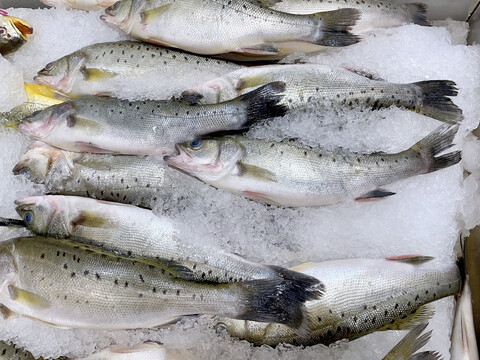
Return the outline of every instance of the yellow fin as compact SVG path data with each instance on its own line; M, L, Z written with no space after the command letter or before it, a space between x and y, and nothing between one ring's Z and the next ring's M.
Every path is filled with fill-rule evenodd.
M117 76L117 73L103 70L94 68L90 68L86 69L82 69L81 71L86 81L98 81L111 78Z
M244 176L251 177L256 179L269 181L273 182L277 182L276 176L275 174L268 170L252 165L245 164L241 163L239 163L239 174L240 176Z
M301 271L311 267L315 265L316 263L311 262L307 262L307 263L300 264L296 266L289 268L289 270L296 271Z
M70 222L74 230L80 225L82 226L96 228L107 228L108 219L102 217L92 212L84 211L80 211L78 215Z
M418 308L414 313L408 316L404 319L397 320L394 324L390 324L378 330L380 331L391 330L409 330L421 324L428 322L434 314L434 312L431 306L427 304Z
M155 8L141 13L141 24L145 24L152 20L152 18L154 18L169 10L169 9L172 4L169 3Z
M47 300L35 294L25 290L20 289L12 285L8 285L8 289L11 299L22 304L31 308L44 309L50 307L50 302Z

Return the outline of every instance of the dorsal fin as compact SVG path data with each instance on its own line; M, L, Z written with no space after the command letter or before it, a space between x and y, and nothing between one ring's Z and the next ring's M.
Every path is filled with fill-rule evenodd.
M427 262L431 261L435 258L434 257L428 256L424 256L416 254L411 254L407 255L396 256L385 258L388 260L393 261L402 262L414 265L418 265L423 264Z

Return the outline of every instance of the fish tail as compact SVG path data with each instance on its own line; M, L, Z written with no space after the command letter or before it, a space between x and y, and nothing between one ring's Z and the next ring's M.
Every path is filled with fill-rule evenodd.
M409 3L403 5L406 6L406 7L411 16L412 22L415 24L422 26L431 26L430 22L428 21L426 16L428 7L426 4L420 3Z
M349 32L360 17L360 12L355 9L348 8L346 9L342 9L318 13L310 16L321 21L318 21L319 25L315 32L306 40L318 45L334 47L340 47L354 44L360 41L359 37Z
M411 360L440 360L443 358L442 357L438 352L434 351L425 351L413 355L408 359Z
M240 312L235 316L237 319L264 322L272 322L284 324L296 329L305 329L308 317L304 304L307 301L319 298L323 295L324 289L324 285L318 279L302 274L292 274L295 272L284 269L275 268L282 276L275 278L263 279L248 281L241 283L232 284L232 286L237 286L242 294L241 301L236 303L242 305Z
M449 97L458 95L458 90L455 82L446 80L432 80L413 83L421 89L421 102L416 111L422 114L444 122L454 124L463 120L462 110L456 105L452 101Z
M270 83L241 96L233 100L233 101L241 103L246 109L246 115L240 124L237 124L235 130L247 129L261 120L285 115L288 109L288 107L280 103L284 96L285 88L285 83L280 81Z
M438 170L452 166L458 163L461 159L461 151L456 151L439 156L436 155L453 146L453 141L459 127L458 125L443 124L426 137L415 144L411 149L412 150L418 153L425 159L427 164L426 173L434 172Z

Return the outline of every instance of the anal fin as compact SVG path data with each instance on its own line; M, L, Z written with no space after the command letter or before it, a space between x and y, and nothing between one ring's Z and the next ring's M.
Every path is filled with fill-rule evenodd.
M363 202L368 201L373 201L377 200L390 196L395 195L395 192L392 192L384 190L379 188L371 191L355 199L355 201Z

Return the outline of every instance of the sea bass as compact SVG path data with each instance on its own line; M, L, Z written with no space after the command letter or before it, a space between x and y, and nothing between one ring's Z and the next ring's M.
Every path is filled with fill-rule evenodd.
M117 0L39 0L47 5L56 7L60 6L64 6L68 8L83 10L88 11L95 11L99 10L104 9L114 4Z
M265 344L273 346L283 343L308 346L321 343L327 345L342 339L352 340L376 331L406 329L424 322L433 314L427 303L459 293L461 285L461 275L456 263L444 263L426 264L433 258L412 255L383 259L358 259L336 260L302 265L293 269L314 277L320 277L325 285L325 294L321 299L306 302L309 332L305 335L299 335L285 325L227 319L218 319L215 326L218 332L226 331L232 336L241 338L257 345Z
M209 72L210 78L222 75L241 68L242 66L222 60L203 57L157 46L133 41L122 41L94 44L83 48L48 64L41 70L35 78L36 83L48 86L60 93L73 97L88 95L110 95L121 87L125 87L134 80L151 79L154 74L166 75L155 78L164 82L157 85L164 87L171 86L172 79L171 75L176 74L178 78L185 77L197 78L204 72Z
M0 267L1 271L0 300L3 315L14 313L53 325L70 328L127 329L155 327L170 322L183 315L196 314L214 314L249 320L257 319L285 323L296 328L302 326L305 320L303 316L304 302L321 296L321 291L315 288L319 280L309 278L309 281L291 281L279 278L255 280L230 284L216 284L200 283L181 280L172 274L172 269L151 261L135 258L124 258L91 246L52 238L30 237L14 239L0 243Z
M27 96L27 101L22 104L17 106L8 112L4 113L0 113L0 119L6 120L5 125L16 124L22 119L31 115L36 111L39 111L53 105L58 104L64 101L61 97L55 94L52 90L44 86L24 83L24 89Z
M426 18L427 6L421 3L395 4L373 0L364 0L360 1L352 0L333 1L313 0L265 0L271 9L288 13L297 14L309 14L346 8L350 8L357 9L361 15L359 20L352 28L352 33L359 34L375 28L393 27L411 23L423 26L431 26Z
M342 68L313 64L297 64L293 65L276 65L260 66L241 69L234 71L215 79L208 81L197 88L183 93L185 99L206 104L216 103L229 100L250 91L255 87L275 81L282 81L286 83L285 95L282 102L291 109L301 107L362 107L376 109L392 106L402 107L448 123L455 123L463 120L462 111L451 100L448 96L457 96L457 90L454 82L446 80L423 81L407 84L397 84L379 80L373 80L356 72Z
M58 238L66 238L94 245L123 256L146 258L154 261L179 263L184 269L177 276L186 280L205 281L220 283L229 283L250 280L279 277L295 280L300 274L281 268L254 263L235 255L214 248L201 246L190 241L187 235L178 231L178 226L168 217L155 215L152 211L132 206L72 196L36 196L15 201L16 210L33 234Z
M6 15L6 13L2 11L0 14L0 54L4 56L11 53L16 51L22 47L28 40L27 35L32 34L33 30L32 26L23 20L13 17Z
M130 155L162 155L174 152L174 144L191 140L199 136L214 132L245 129L258 121L277 116L283 116L287 110L284 106L278 103L282 98L285 84L281 82L274 82L233 100L215 105L191 106L180 101L132 101L91 96L83 97L50 107L23 120L17 127L24 134L65 150L96 153L112 153Z
M106 15L102 15L101 19L111 26L119 29L133 37L144 41L183 49L194 53L212 55L233 52L256 56L269 55L281 55L300 50L304 52L320 50L322 46L344 46L356 43L358 38L348 32L360 15L358 10L346 9L310 15L298 15L288 14L269 9L261 2L253 0L184 0L180 1L162 0L121 0L106 10Z
M457 151L438 156L438 154L452 146L452 142L459 126L444 124L409 149L395 154L378 153L368 154L352 153L342 149L332 151L306 146L293 139L286 140L279 142L255 139L238 136L199 140L188 143L177 145L179 155L165 157L167 163L190 174L211 185L256 200L271 204L295 207L329 205L352 199L360 201L385 197L395 194L380 187L413 176L432 172L457 164L461 159L461 152Z
M425 351L418 353L416 353L419 349L426 345L431 336L432 330L431 330L421 336L422 333L428 325L428 323L424 323L416 326L411 330L408 333L382 360L440 360L441 356L435 351Z

